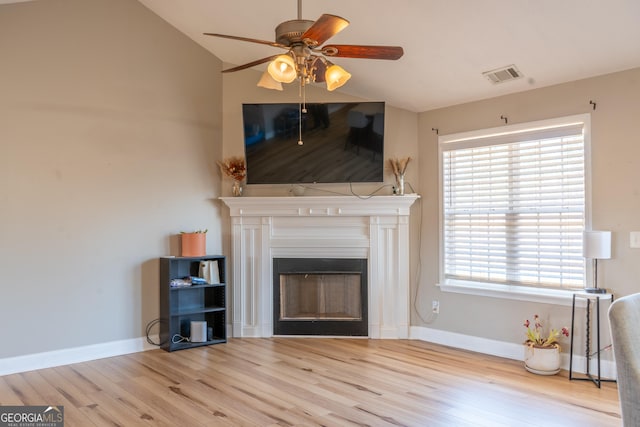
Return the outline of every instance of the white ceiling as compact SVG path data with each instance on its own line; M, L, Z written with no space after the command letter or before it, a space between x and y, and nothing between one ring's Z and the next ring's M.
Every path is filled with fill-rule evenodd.
M333 61L351 72L352 78L340 91L368 99L385 101L392 105L418 112L633 68L640 67L640 0L363 0L303 0L302 18L314 20L324 13L334 14L350 20L350 25L327 43L400 45L406 53L397 61L337 58ZM297 18L297 0L138 0L143 4L228 64L238 65L281 52L281 50L270 46L204 36L202 32L215 32L273 41L275 27L281 22ZM482 72L515 63L525 78L494 85L482 76ZM5 4L17 0L0 0ZM264 70L264 64L255 69Z

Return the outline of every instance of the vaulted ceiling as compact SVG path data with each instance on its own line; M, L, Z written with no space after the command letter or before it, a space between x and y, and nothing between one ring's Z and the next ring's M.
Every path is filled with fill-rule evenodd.
M350 25L328 41L339 44L400 45L406 53L397 61L337 58L333 61L349 71L353 77L340 91L367 99L380 100L416 112L532 89L632 68L640 67L640 0L405 0L302 0L302 19L315 20L324 13L338 15L350 21ZM270 46L204 36L203 32L213 32L274 41L274 29L280 22L297 18L297 0L138 0L169 23L220 58L229 67L279 53L280 49ZM514 64L525 77L494 85L481 73ZM256 70L264 70L267 65L261 64ZM16 1L0 0L3 4Z

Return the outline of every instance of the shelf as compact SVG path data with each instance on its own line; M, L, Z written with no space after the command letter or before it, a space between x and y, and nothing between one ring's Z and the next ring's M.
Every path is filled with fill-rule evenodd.
M226 309L223 307L201 307L197 308L193 308L176 312L171 314L172 317L192 315L202 313L208 313L220 311L224 311Z
M174 291L194 289L215 288L220 287L224 287L227 285L224 283L221 283L217 284L209 284L195 285L187 286L173 287L169 287L172 292Z
M216 338L210 341L194 343L188 342L172 343L171 345L173 350L178 350L191 348L200 346L204 346L222 343L226 343L226 339Z
M606 293L591 293L583 291L576 291L572 293L579 297L591 299L613 299L613 294L608 292Z

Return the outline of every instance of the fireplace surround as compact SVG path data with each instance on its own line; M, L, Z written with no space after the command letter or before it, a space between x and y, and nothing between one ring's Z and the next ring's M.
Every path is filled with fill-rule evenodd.
M409 222L410 208L419 196L413 193L402 196L376 196L364 199L354 196L249 197L224 197L220 199L229 207L231 219L231 263L232 337L274 337L274 323L273 260L280 258L310 258L363 259L367 261L367 337L372 338L408 338L410 305L409 242Z

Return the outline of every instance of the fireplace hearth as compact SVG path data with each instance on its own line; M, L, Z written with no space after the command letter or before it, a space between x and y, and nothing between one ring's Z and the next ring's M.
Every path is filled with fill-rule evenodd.
M273 262L273 291L274 335L368 336L367 309L367 259L296 258L275 258Z

